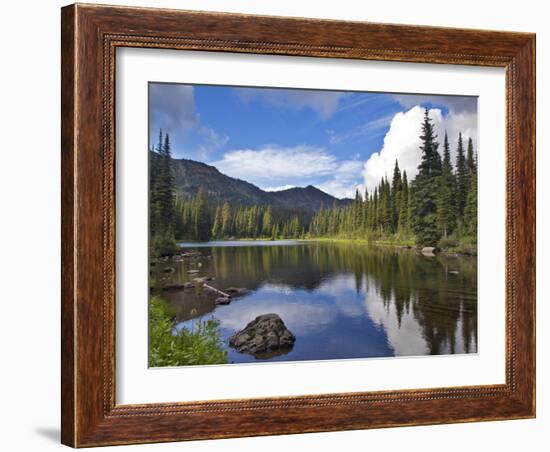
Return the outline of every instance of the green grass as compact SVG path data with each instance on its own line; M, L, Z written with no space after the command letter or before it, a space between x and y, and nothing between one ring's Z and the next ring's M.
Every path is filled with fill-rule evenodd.
M228 363L227 354L223 347L223 342L219 333L219 322L214 319L195 322L191 329L184 328L175 333L173 331L175 312L162 298L155 296L150 298L149 305L149 363L150 367L176 366L191 365L220 364Z
M445 252L462 254L470 255L474 256L477 255L477 238L472 236L466 236L458 237L452 236L446 239L441 239L439 243L439 247Z

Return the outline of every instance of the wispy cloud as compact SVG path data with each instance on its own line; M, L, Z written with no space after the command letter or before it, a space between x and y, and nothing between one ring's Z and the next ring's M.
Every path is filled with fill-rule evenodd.
M342 97L342 101L338 109L338 112L342 112L348 110L356 108L364 104L372 101L372 95L369 93L346 93L347 95Z
M203 138L199 145L197 150L199 154L203 159L207 159L212 153L222 148L229 142L229 138L227 135L218 133L215 130L208 126L201 124L197 130L198 134Z
M329 137L329 142L332 144L336 144L362 137L368 134L384 133L384 129L388 128L394 115L393 114L377 118L346 131L338 133L331 129L327 130Z
M313 111L322 119L328 119L338 110L339 104L342 98L346 96L346 93L333 91L320 91L297 89L287 89L267 88L263 89L235 88L235 91L241 100L245 102L260 102L273 107L284 108L295 110L309 109Z

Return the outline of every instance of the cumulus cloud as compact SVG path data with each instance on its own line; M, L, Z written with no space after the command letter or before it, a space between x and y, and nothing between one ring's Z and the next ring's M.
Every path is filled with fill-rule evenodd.
M237 94L243 101L247 102L258 101L274 107L296 110L310 109L317 113L320 118L327 119L333 115L338 109L340 100L348 94L342 92L305 90L295 89L281 89L273 88L267 89L235 88Z
M421 126L425 109L417 105L407 111L398 113L392 119L389 130L386 134L382 149L372 154L365 164L363 171L364 183L368 190L372 191L382 177L387 176L391 178L396 158L402 171L406 170L409 181L419 173L417 168L421 160L420 141ZM471 137L476 147L477 131L477 112L463 110L459 112L451 111L446 115L438 108L429 110L440 145L439 151L442 153L443 136L447 130L451 151L451 157L454 165L456 158L456 146L459 132L462 132L465 142Z

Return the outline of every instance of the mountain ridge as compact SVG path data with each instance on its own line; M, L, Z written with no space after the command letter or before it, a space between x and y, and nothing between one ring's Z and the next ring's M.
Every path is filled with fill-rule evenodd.
M327 193L312 185L304 187L296 187L275 191L266 191L249 182L226 175L213 166L205 163L183 158L179 159L172 158L171 163L177 195L187 198L195 196L201 187L206 193L209 198L220 203L227 202L231 204L247 206L256 205L269 205L274 208L288 210L299 210L313 212L318 211L322 206L327 207L346 205L353 200L347 198L339 199ZM156 154L152 153L151 157L155 158Z

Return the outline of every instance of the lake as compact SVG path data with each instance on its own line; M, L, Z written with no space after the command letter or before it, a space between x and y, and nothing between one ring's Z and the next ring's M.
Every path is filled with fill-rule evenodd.
M424 256L414 250L372 246L349 242L284 241L252 241L180 243L184 250L196 252L193 257L176 262L161 263L156 266L160 286L190 282L193 278L206 276L215 278L207 284L223 291L230 287L247 288L246 293L233 299L229 305L216 306L213 296L207 296L200 287L191 290L167 291L161 293L176 310L176 328L189 327L199 319L217 318L227 348L229 362L234 363L387 357L473 353L477 353L477 259L472 257L438 255L434 257ZM256 317L268 313L277 313L297 339L294 346L287 354L257 357L239 353L227 345L227 339ZM166 267L173 267L172 273L162 272Z

